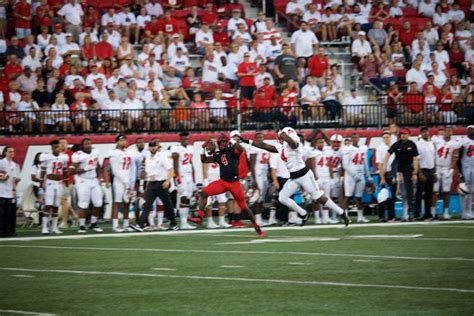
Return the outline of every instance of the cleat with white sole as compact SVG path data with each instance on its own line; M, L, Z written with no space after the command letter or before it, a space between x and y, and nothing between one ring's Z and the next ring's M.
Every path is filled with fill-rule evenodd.
M43 229L42 231L42 235L49 235L50 234L48 229Z
M78 231L79 234L83 234L87 233L86 228L84 226L80 226L79 230Z
M93 227L90 227L90 229L97 233L102 233L103 231L103 229L97 226Z
M368 223L371 221L367 219L368 218L363 217L359 219L358 218L357 223Z
M64 233L63 232L57 229L55 230L53 230L52 233L53 234L59 235Z
M233 226L225 222L220 222L218 226L221 228L230 228Z
M213 222L209 222L206 224L206 228L209 229L216 229L221 227Z
M196 227L186 223L184 223L180 225L180 229L183 230L192 230L196 229Z
M114 227L116 228L112 229L112 232L117 233L123 233L124 231L125 230L119 227Z
M123 231L128 232L133 232L137 231L130 226L127 227L123 229L125 230Z

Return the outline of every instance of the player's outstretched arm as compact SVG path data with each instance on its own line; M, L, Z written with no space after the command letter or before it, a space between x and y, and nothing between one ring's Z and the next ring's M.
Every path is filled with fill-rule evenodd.
M298 147L298 143L293 140L288 134L284 132L280 132L279 135L280 139L281 139L289 144L288 145L293 149L296 149Z
M265 150L272 153L278 153L278 151L275 146L268 144L264 142L254 142L248 139L238 136L242 142L252 145L255 147Z
M214 154L215 149L214 145L210 145L214 143L209 142L205 142L202 146L201 161L203 163L213 163L214 161L213 152ZM209 150L211 155L208 155L208 150Z

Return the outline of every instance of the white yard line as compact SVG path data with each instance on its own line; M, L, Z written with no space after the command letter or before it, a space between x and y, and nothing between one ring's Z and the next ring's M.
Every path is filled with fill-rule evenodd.
M164 231L141 233L115 233L97 234L49 236L27 237L20 237L0 239L0 242L23 241L49 240L60 239L58 240L73 239L102 238L119 237L142 237L158 235L171 236L209 234L220 234L224 232L226 233L253 232L253 228L241 228L243 229L209 230L177 231L170 232ZM426 227L436 227L440 225L451 224L459 224L472 225L474 228L474 221L460 221L421 222L391 223L379 223L357 224L353 224L346 228L341 224L335 225L313 225L301 227L264 227L263 230L268 232L275 231L293 231L308 230L331 229L351 229L373 227L407 227L411 226Z
M447 288L441 287L424 287L405 285L372 284L354 283L319 281L281 280L283 279L258 279L234 277L201 276L185 275L166 275L143 273L114 272L110 271L87 271L67 270L45 269L8 268L0 268L0 270L11 271L19 271L45 273L58 273L84 275L103 275L117 276L155 278L170 278L179 279L202 280L227 281L262 283L290 284L297 285L331 286L340 287L347 287L364 288L413 290L443 292L450 292L474 294L474 289Z
M292 265L305 266L312 265L312 263L308 263L296 262L289 262L288 265Z
M23 278L33 278L36 276L30 275L16 274L17 275L12 275L12 277Z
M176 269L172 268L152 268L152 270L161 271L176 271Z
M224 268L243 268L246 266L234 265L222 265L219 267Z
M375 260L359 259L355 259L351 261L356 262L380 262L379 260Z
M435 261L459 261L474 262L474 258L454 257L421 257L399 256L370 255L364 254L325 253L315 252L274 251L253 251L231 250L214 250L186 249L171 249L149 248L135 248L101 247L82 247L60 246L32 245L0 245L0 248L31 249L35 248L40 249L74 250L79 251L83 250L100 251L134 252L146 252L169 253L198 253L221 254L236 254L259 255L280 255L317 256L340 257L367 258L385 259L406 260Z
M4 310L0 309L0 315L2 315L2 313L13 314L29 315L46 316L56 316L57 314L44 313L34 312L25 311L17 310Z

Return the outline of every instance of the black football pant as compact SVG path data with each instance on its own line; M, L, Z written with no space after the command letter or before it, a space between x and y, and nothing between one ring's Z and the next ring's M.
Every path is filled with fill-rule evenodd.
M0 237L7 237L15 235L16 225L16 206L13 199L9 198L0 198Z
M162 201L164 207L164 211L166 216L170 221L170 226L176 226L176 221L174 211L174 209L168 189L164 189L162 186L165 181L151 181L153 182L148 182L147 187L145 194L145 203L142 211L140 217L138 224L142 227L148 223L148 219L149 213L153 204L157 197Z
M417 189L415 201L415 210L414 214L415 218L420 217L422 200L424 200L424 218L431 218L431 207L433 194L434 178L434 169L421 169L421 173L422 172L426 179L425 181L421 181L418 177Z

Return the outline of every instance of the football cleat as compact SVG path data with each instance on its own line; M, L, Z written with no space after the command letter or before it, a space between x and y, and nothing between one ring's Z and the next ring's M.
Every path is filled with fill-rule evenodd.
M179 229L180 228L176 225L170 225L170 227L166 230L169 231L178 231Z
M237 228L246 228L248 227L245 223L241 221L234 220L230 223L232 227Z
M180 229L183 230L192 230L196 229L196 227L188 224L189 223L183 223L180 225Z
M123 229L125 230L123 231L128 232L132 232L137 231L130 226L127 227Z
M83 234L87 232L85 227L84 226L80 226L79 230L78 231L79 234Z
M128 227L132 228L133 231L142 232L144 231L143 228L138 225L132 225L132 224Z
M47 229L42 229L42 234L45 235L49 235L49 230Z
M229 228L233 227L233 226L225 222L220 222L218 226L221 228Z
M371 221L364 217L361 218L356 221L359 223L368 223Z
M213 222L209 222L206 224L206 228L209 229L216 229L221 227Z
M307 211L305 215L302 215L298 214L298 217L301 218L302 222L301 222L300 226L304 226L309 219L310 217L310 213L308 212Z
M116 227L112 229L112 232L116 233L120 233L124 232L124 229L120 228L121 227Z
M340 216L343 221L345 226L347 227L349 225L350 221L346 213L347 212L343 212Z
M59 235L64 233L63 232L57 229L55 230L53 230L52 233L53 234Z

